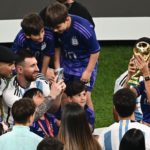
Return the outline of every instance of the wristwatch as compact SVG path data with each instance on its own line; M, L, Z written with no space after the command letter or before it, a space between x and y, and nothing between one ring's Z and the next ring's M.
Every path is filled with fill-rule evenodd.
M148 76L144 77L145 82L146 81L149 81L150 80L150 76Z

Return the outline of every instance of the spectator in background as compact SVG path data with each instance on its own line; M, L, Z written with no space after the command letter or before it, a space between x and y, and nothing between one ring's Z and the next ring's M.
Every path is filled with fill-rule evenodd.
M145 145L145 140L143 132L141 130L135 129L134 128L129 130L128 130L123 137L120 144L119 150L146 150Z
M96 140L93 136L90 130L90 128L86 118L86 115L84 110L79 104L75 103L67 103L69 104L65 104L63 110L61 120L62 121L61 124L58 136L58 139L64 143L64 149L67 150L101 150L100 146Z
M101 145L103 150L118 150L122 138L126 132L130 129L134 128L139 129L144 133L146 145L146 149L150 149L150 141L149 143L150 135L150 128L145 125L142 124L135 121L134 120L134 111L136 107L136 97L134 93L129 89L128 88L125 88L121 89L116 92L113 97L113 101L114 107L119 117L119 122L114 123L101 133L99 138L99 142Z
M88 84L87 98L87 102L88 106L94 109L91 97L91 92L94 86L94 83L96 79L97 70L99 54L100 52L100 47L98 42L96 38L95 32L93 28L89 22L87 20L77 16L73 16L69 15L67 9L63 4L59 3L54 3L47 8L47 20L49 25L57 35L56 41L57 41L55 52L55 67L56 69L60 67L64 68L64 72L65 82L71 81L75 79L81 80L82 81Z
M64 144L58 140L54 138L46 137L48 138L44 138L38 145L37 150L64 150Z
M66 5L68 9L68 13L70 14L79 16L88 20L93 26L94 28L95 26L95 25L91 15L87 9L80 3L74 0L55 0L61 3ZM47 22L46 21L46 11L47 7L45 7L45 8L41 10L40 15L43 20L45 25L48 26Z
M30 127L30 131L34 132L36 134L44 138L45 137L52 137L57 136L59 128L56 123L57 121L54 115L51 113L45 112L47 113L43 113L39 119L33 122L33 123ZM24 96L22 97L26 97L31 98L36 106L37 107L43 103L44 99L43 93L40 89L36 88L32 88L25 92Z
M54 42L53 33L49 28L45 27L44 28L44 24L41 18L38 14L34 13L30 13L24 17L21 23L21 26L22 28L17 35L12 46L13 51L16 53L22 49L26 49L32 51L34 54L37 60L40 71L45 75L50 76L50 74L53 79L54 77L54 75L52 70L48 68L50 61L51 56L55 55L54 54Z
M31 100L31 99L24 98L14 103L12 109L12 113L15 123L14 127L13 127L12 131L9 132L0 136L0 149L3 150L24 150L36 150L37 146L42 139L42 138L35 134L31 132L30 131L29 126L33 123L35 110L35 106Z

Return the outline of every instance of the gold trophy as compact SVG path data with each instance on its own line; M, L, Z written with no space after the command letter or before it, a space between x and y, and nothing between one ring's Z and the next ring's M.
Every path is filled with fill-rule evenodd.
M137 55L141 55L147 63L148 60L149 62L150 54L150 44L144 41L140 41L142 42L138 42L133 50L134 55L133 56L133 57ZM137 69L137 72L133 75L132 76L130 80L129 79L128 83L130 86L135 86L139 85L139 78L141 75L141 73L139 69Z

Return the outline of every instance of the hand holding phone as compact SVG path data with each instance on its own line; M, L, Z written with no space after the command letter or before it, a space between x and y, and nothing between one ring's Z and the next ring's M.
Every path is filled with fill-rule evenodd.
M63 75L64 69L63 68L59 68L55 70L56 76L57 74L57 78L56 82L61 81L59 80L63 79Z

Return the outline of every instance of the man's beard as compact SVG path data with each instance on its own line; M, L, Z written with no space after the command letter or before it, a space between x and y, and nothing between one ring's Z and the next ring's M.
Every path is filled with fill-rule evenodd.
M5 73L0 73L0 77L3 78L11 78L13 75L12 71L10 74L8 73L9 74Z
M30 75L25 75L27 76L24 76L26 80L26 81L31 82L36 80L36 75L34 78L32 75L28 76ZM38 73L38 72L37 71L37 73Z

